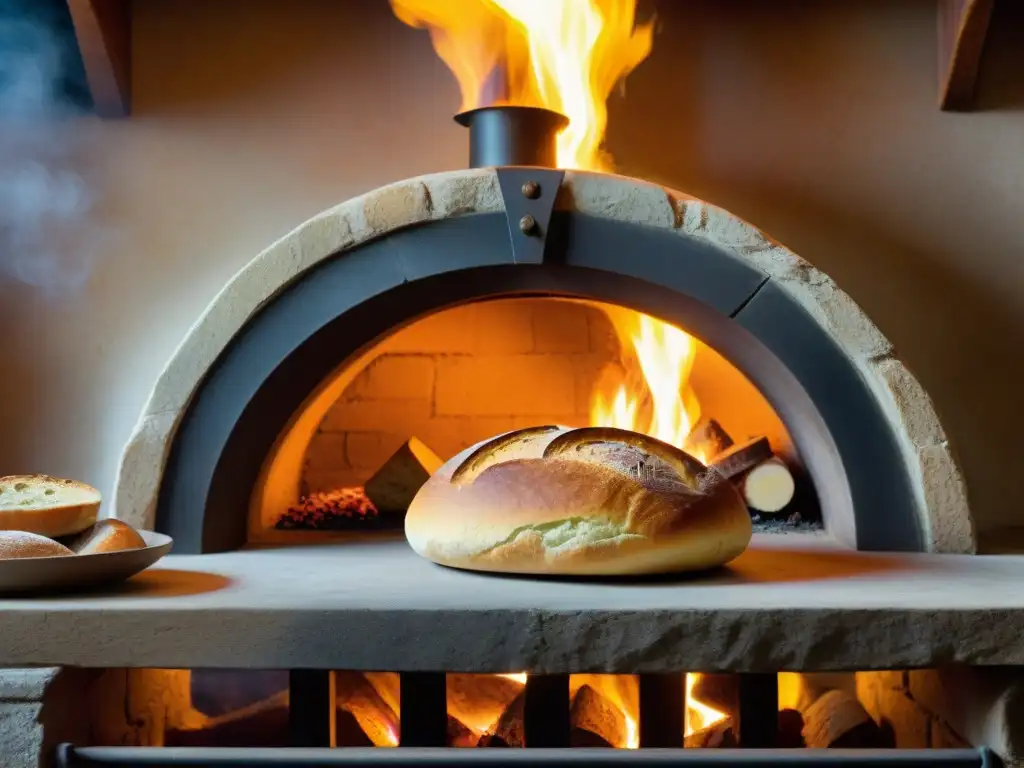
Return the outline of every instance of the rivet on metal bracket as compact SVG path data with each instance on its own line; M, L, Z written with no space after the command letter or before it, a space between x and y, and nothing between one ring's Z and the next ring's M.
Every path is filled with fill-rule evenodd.
M531 167L501 167L496 169L508 223L513 262L519 264L543 264L550 240L549 228L555 203L565 172L561 170Z

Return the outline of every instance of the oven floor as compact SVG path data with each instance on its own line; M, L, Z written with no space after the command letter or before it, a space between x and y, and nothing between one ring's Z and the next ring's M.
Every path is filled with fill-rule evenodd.
M912 668L960 661L983 665L1024 663L1024 556L956 556L858 553L840 549L821 536L762 536L730 567L702 575L637 581L577 581L491 576L440 568L416 556L400 538L366 539L350 543L249 550L215 555L171 556L119 587L77 596L20 597L0 600L0 668L25 666L323 668L379 670L489 672L526 671L656 672L689 669L732 671Z

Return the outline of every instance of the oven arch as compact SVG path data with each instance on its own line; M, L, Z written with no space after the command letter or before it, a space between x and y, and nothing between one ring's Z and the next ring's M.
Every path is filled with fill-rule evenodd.
M115 515L143 527L155 527L175 537L179 553L227 550L244 544L250 496L268 452L297 409L339 362L393 328L444 306L497 296L545 294L594 298L631 307L682 325L714 347L759 386L785 422L817 486L827 528L846 545L867 550L974 551L974 534L962 480L931 403L879 331L830 279L741 220L704 203L651 184L603 174L566 172L559 188L540 264L517 261L509 230L518 221L501 175L523 170L474 169L409 180L372 192L317 216L262 253L229 283L186 337L157 383L123 456L116 485Z

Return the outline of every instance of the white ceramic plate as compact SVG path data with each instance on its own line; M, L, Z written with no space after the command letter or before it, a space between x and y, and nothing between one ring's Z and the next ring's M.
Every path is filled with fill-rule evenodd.
M138 531L148 546L138 549L83 555L9 559L0 560L0 593L8 593L73 591L122 581L150 567L169 551L173 542L170 536L150 531Z

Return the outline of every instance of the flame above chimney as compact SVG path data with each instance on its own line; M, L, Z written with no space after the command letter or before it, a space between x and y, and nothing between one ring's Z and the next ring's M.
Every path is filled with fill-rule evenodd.
M566 115L570 122L558 135L557 162L560 168L609 170L609 161L601 152L607 121L606 101L614 86L646 58L652 47L653 23L635 24L635 0L390 0L396 16L407 25L428 29L436 51L459 81L463 112L485 106L507 105L541 107Z

